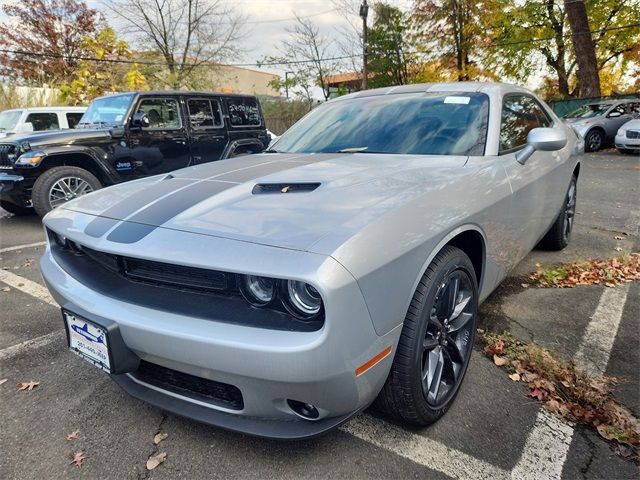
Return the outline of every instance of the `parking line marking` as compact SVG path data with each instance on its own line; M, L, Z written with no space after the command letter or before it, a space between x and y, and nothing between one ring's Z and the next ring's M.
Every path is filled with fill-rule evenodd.
M552 480L561 478L563 470L571 444L574 430L570 425L564 423L553 415L542 409L538 414L535 424L527 439L520 460L512 472L512 478L520 480L532 480L542 478ZM605 288L601 296L597 307L588 324L575 360L578 365L592 365L596 374L600 374L605 371L618 330L629 290L630 283L619 287ZM595 364L583 363L587 358L585 351L594 356Z
M41 242L38 242L29 244L21 245L10 247L8 247L0 249L0 253L2 253L19 250L46 245L45 241Z
M591 375L603 375L606 369L616 336L614 332L618 330L626 300L630 287L630 282L622 286L613 288L605 288L600 301L588 325L581 345L575 356L576 365L584 369Z
M63 339L65 334L63 330L59 330L43 335L20 343L0 350L0 361L10 358L20 353L25 350L33 350L47 345L59 339Z
M426 467L440 472L451 477L475 480L494 479L509 479L509 472L484 461L462 452L448 447L442 443L411 432L363 413L340 427L341 430L378 447L385 449Z
M0 269L0 281L16 289L32 296L51 305L58 307L58 305L44 286L8 271Z

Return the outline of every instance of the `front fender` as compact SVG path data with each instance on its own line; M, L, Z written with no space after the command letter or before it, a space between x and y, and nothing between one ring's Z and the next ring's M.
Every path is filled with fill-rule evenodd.
M62 145L60 146L55 146L40 148L46 155L41 164L42 167L46 169L54 166L63 165L72 165L82 167L86 165L87 169L99 172L101 177L108 179L110 184L119 182L119 175L106 159L110 157L109 152L100 147L94 147L71 145Z

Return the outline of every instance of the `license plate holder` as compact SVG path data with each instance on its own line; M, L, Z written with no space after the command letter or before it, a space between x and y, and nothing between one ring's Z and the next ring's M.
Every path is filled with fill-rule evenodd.
M107 329L94 323L75 313L63 309L62 312L67 333L68 346L71 351L90 363L108 373L112 373L112 357Z

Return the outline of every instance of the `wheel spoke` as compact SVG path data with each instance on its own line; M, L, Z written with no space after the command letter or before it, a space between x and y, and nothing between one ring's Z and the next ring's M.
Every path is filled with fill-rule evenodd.
M459 364L463 364L465 360L465 357L459 346L456 341L456 339L449 335L446 350L450 357L450 360L454 362Z
M438 338L437 338L427 335L424 340L423 343L423 351L427 351L436 348L439 344Z
M449 323L449 330L448 328L449 333L453 333L457 332L467 326L469 322L473 317L473 314L468 312L463 312L456 317L453 321Z
M451 319L454 315L456 307L457 299L459 290L460 278L456 277L449 283L448 294L448 300L447 319Z
M427 375L427 387L428 385L427 395L428 399L435 403L437 399L440 387L444 366L444 357L441 349L439 349L437 353L434 351L430 352L429 357L429 375Z

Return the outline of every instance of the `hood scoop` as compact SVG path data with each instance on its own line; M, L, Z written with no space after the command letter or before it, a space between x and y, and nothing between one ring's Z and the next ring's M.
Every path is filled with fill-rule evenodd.
M318 188L322 183L261 183L254 186L251 193L255 195L268 194L304 193L311 192Z

